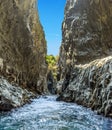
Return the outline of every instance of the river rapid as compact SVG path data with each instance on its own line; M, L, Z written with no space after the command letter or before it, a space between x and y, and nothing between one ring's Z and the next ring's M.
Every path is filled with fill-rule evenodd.
M24 106L15 110L13 110L10 112L4 112L0 113L0 130L112 130L112 119L106 118L102 116L96 115L96 113L91 111L90 109L77 105L73 103L57 102L56 100L56 96L43 96L38 99L34 99L31 104L24 105Z

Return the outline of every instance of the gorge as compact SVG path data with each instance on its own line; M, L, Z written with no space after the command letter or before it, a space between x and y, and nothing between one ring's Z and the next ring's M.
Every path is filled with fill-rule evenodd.
M112 42L111 38L112 26L112 0L67 0L64 13L64 19L62 25L62 41L60 49L58 64L57 81L56 89L57 95L55 96L46 96L51 94L48 89L48 79L54 79L48 75L48 65L46 61L47 51L47 45L43 28L40 22L38 11L36 5L36 0L1 0L0 3L0 112L0 130L38 130L79 130L112 130L112 56ZM96 111L92 113L91 109Z

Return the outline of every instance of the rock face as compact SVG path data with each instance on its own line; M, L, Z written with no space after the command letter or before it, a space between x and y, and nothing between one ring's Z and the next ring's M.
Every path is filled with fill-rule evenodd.
M13 108L19 107L30 101L30 99L35 97L35 95L31 92L29 92L25 89L20 88L19 86L15 85L14 86L9 83L9 82L4 79L0 77L0 110L7 111L11 110Z
M60 51L60 61L59 61L61 68L66 68L65 66L70 63L73 65L76 64L83 64L91 61L95 59L104 57L112 54L112 43L111 45L112 40L111 36L112 24L112 19L111 21L112 15L112 1L108 0L104 1L102 0L67 0L66 6L65 9L65 14L63 23L62 28L62 43ZM59 70L63 73L62 77L64 74L65 69Z
M112 56L106 58L98 60L100 59L98 59L89 63L90 64L81 65L77 65L72 72L70 76L69 82L68 83L68 87L66 83L68 80L65 78L61 88L59 88L59 85L57 86L61 93L60 94L60 98L59 96L58 100L63 100L69 102L75 102L81 105L92 108L93 110L97 110L98 113L102 113L106 115L104 116L112 116Z
M62 99L66 101L71 101L76 102L85 106L90 107L96 110L100 113L103 113L108 116L112 116L112 92L111 88L112 80L112 69L111 71L112 65L112 56L111 58L112 52L112 40L111 36L112 28L112 1L110 0L105 0L107 1L101 0L67 0L64 19L62 26L62 44L60 50L59 66L60 80L57 86L59 92L61 96L57 99Z
M52 94L56 94L56 84L55 86L56 82L54 79L54 78L53 74L51 70L48 70L47 79L47 87L50 93Z
M44 92L46 85L46 72L47 68L45 60L46 52L46 43L43 30L39 20L38 14L36 8L36 0L0 0L0 75L4 76L10 83L14 82L23 87L25 87L31 89L40 93Z
M29 91L32 91L40 94L46 91L47 86L46 79L47 67L45 59L46 55L46 43L44 33L41 25L39 20L38 13L36 9L36 0L1 0L0 3L0 110L9 110L13 108L18 107L30 101L30 98L34 97L34 94Z

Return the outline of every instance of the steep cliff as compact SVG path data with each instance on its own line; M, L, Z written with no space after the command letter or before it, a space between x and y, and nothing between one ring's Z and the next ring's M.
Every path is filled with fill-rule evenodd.
M45 59L46 55L46 43L44 34L43 29L40 23L36 5L36 0L0 0L0 110L9 110L13 108L21 106L27 102L29 102L31 98L32 98L36 95L31 92L32 90L34 93L38 93L40 94L46 91L46 85L47 87L46 79L47 67Z
M36 0L0 0L0 75L5 77L10 83L16 83L24 88L28 88L32 90L34 90L40 93L42 93L46 88L46 72L47 68L45 60L46 52L46 43L44 33L41 25L39 19L36 7Z
M90 107L96 110L100 113L104 113L105 115L112 116L112 92L111 87L112 79L111 81L112 75L112 56L111 58L112 52L112 40L111 36L112 30L112 1L110 0L105 0L107 1L101 0L67 0L64 19L62 26L62 44L60 49L59 68L59 73L60 81L57 86L59 92L61 96L58 98L67 101L71 101L76 102L85 106Z

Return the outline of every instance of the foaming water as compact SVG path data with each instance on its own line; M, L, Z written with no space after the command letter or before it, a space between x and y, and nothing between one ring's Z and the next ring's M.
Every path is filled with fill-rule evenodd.
M58 102L56 100L56 96L48 96L46 97L42 97L38 99L32 100L34 101L30 104L26 105L23 107L13 111L6 113L1 113L0 116L0 130L112 130L112 120L108 118L105 118L101 116L96 115L95 113L90 110L72 103Z

